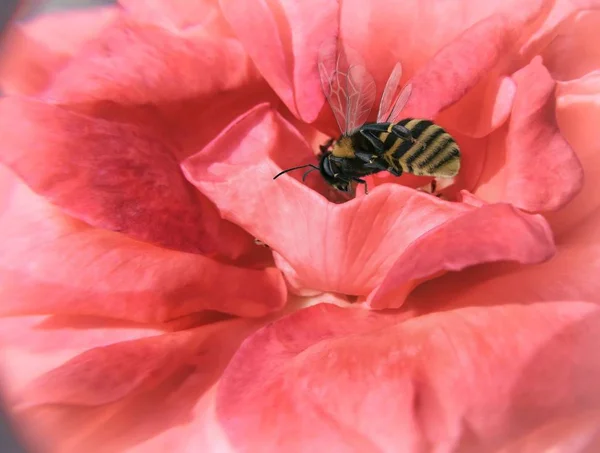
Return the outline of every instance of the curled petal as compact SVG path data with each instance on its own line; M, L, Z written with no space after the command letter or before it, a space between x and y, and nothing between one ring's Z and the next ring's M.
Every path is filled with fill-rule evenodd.
M552 232L542 216L529 216L508 205L496 204L484 206L452 219L426 233L411 244L392 266L381 284L368 298L368 305L373 308L392 308L399 307L417 282L427 279L445 270L458 271L478 263L510 260L522 263L538 263L549 259L554 253Z
M223 224L219 214L206 203L184 179L170 143L164 139L136 126L90 118L66 111L56 106L19 98L6 98L0 104L0 134L3 138L4 150L1 159L17 173L33 190L47 198L70 214L94 226L124 233L137 239L188 252L219 253L232 257L240 254L250 239L246 234L230 225ZM228 235L229 241L221 240Z
M583 182L583 169L577 156L561 134L556 123L554 111L555 107L554 96L555 84L539 58L513 76L517 84L517 92L507 138L507 162L506 171L508 175L507 194L509 201L516 206L531 211L540 211L555 210L567 204L581 189Z
M300 2L288 0L269 1L265 0L220 0L220 5L227 20L262 74L289 109L306 122L311 122L316 119L323 105L324 99L321 89L316 63L319 50L325 42L330 42L335 38L338 20L338 2L331 0L322 1L310 0Z
M491 308L477 307L446 311L406 320L402 315L371 313L358 309L339 308L332 305L316 305L263 328L246 340L227 367L218 388L217 413L232 444L241 452L307 451L311 449L341 451L392 451L417 452L443 446L445 451L494 451L538 430L539 442L544 442L544 427L575 416L581 420L596 411L600 402L600 391L596 381L600 368L600 360L596 351L600 335L600 309L597 304L582 302L555 302L528 306L508 305ZM590 423L580 423L580 433L589 433Z
M600 207L600 192L598 188L598 181L600 177L600 145L597 126L600 121L600 72L596 71L580 79L559 83L557 89L557 121L561 132L575 151L585 170L584 184L580 193L567 205L562 209L547 216L556 234L562 236L569 235Z
M498 15L483 20L470 28L455 40L442 49L422 68L412 77L413 93L403 113L404 117L416 117L433 118L442 110L462 98L470 89L474 87L487 72L491 70L510 44L514 31L505 17Z
M4 315L52 313L90 315L127 319L142 322L161 322L205 310L215 310L242 316L260 316L280 308L285 303L286 291L282 277L277 269L253 270L220 263L204 256L165 249L128 238L122 234L96 229L66 216L29 191L24 185L18 184L11 197L9 207L0 218L0 231L4 239L0 247L0 296L3 301L0 311Z
M462 271L459 278L450 274L428 282L410 295L407 305L423 312L444 308L480 305L496 305L511 302L522 304L556 300L572 301L587 300L600 303L600 283L596 277L600 271L600 263L597 258L600 253L600 216L597 211L593 215L576 220L578 224L572 225L557 237L557 252L553 259L535 266L517 267L507 263L500 265L473 268Z
M57 13L42 16L27 23L14 25L3 44L3 50L0 63L0 87L5 94L18 94L33 95L40 94L50 84L54 77L87 42L99 35L104 28L117 19L119 12L117 8L105 7Z
M257 107L227 129L207 148L186 160L183 167L188 179L217 204L224 217L243 227L282 256L294 271L293 278L295 286L308 287L316 290L365 296L378 286L397 260L425 234L438 228L436 234L442 237L452 221L479 208L467 203L450 203L406 187L390 184L377 187L370 194L339 205L333 204L295 179L301 172L271 180L281 169L270 159L281 150L301 154L309 153L307 145L298 138L283 119L265 107ZM514 210L499 208L498 212L516 218L511 220L518 228L508 227L515 235L509 239L528 251L514 255L505 247L504 258L487 249L488 245L477 233L471 249L482 247L478 258L509 259L514 258L535 261L547 258L552 252L552 240L540 218L520 214ZM482 214L482 225L488 225L490 236L499 239L506 238L503 222L496 222L496 226L487 224ZM451 261L446 254L456 252L452 247L439 251ZM468 226L476 232L478 224ZM478 260L466 258L472 264ZM491 249L497 250L497 242Z

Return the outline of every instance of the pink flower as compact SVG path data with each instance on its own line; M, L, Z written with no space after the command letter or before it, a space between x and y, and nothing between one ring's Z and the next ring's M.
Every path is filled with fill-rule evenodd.
M12 29L0 68L2 90L9 95L0 101L1 171L0 330L4 394L29 444L43 452L251 452L328 450L338 452L484 452L595 451L600 445L600 361L599 214L600 192L593 186L600 167L598 143L600 60L595 49L600 18L596 1L461 2L313 1L122 1L119 7L43 17ZM303 184L299 172L271 180L283 168L315 162L315 152L328 136L339 134L320 86L316 64L319 47L339 35L342 44L359 52L376 81L379 95L393 66L400 60L414 88L404 115L431 118L450 131L461 146L462 170L443 200L413 189L427 181L407 176L370 178L370 193L345 202L314 173Z

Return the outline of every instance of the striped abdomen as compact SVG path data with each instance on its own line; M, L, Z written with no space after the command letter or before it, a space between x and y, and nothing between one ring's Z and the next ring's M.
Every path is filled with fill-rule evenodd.
M391 165L406 172L421 176L448 177L456 176L460 167L460 153L459 148L452 136L439 126L429 120L408 118L396 123L410 130L415 142L401 139L387 133L380 134L380 138L385 144L385 160Z

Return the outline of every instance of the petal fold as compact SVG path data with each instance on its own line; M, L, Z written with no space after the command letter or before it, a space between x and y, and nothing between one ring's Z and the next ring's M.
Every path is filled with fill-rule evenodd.
M585 171L585 175L583 188L572 201L563 208L555 212L548 213L547 217L558 237L568 236L600 208L600 192L597 186L597 182L600 177L600 144L598 137L597 125L600 120L600 71L595 71L580 79L558 83L556 112L558 125L562 134L573 148Z
M506 139L506 162L504 170L506 177L505 200L522 209L534 212L552 211L561 208L574 198L583 186L583 169L577 156L558 128L555 113L555 83L538 57L525 67L512 76L517 84L517 91Z
M542 216L528 216L509 205L495 204L483 206L458 217L451 219L421 236L410 245L391 267L380 286L370 294L367 303L372 308L378 309L399 307L416 284L445 271L458 271L477 264L499 261L516 261L522 263L537 263L545 261L552 257L555 251L551 230Z

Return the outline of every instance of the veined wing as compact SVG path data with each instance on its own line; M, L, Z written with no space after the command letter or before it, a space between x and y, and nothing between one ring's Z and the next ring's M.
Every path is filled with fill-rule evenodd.
M377 122L397 122L400 118L400 114L410 97L412 90L412 84L408 84L403 87L398 95L396 97L402 75L402 67L400 62L398 62L389 77L383 92L378 113Z
M341 52L322 50L319 56L319 71L322 88L326 98L333 112L341 132L349 135L361 126L366 123L376 96L376 89L374 80L365 67L359 64L349 64L346 55Z

